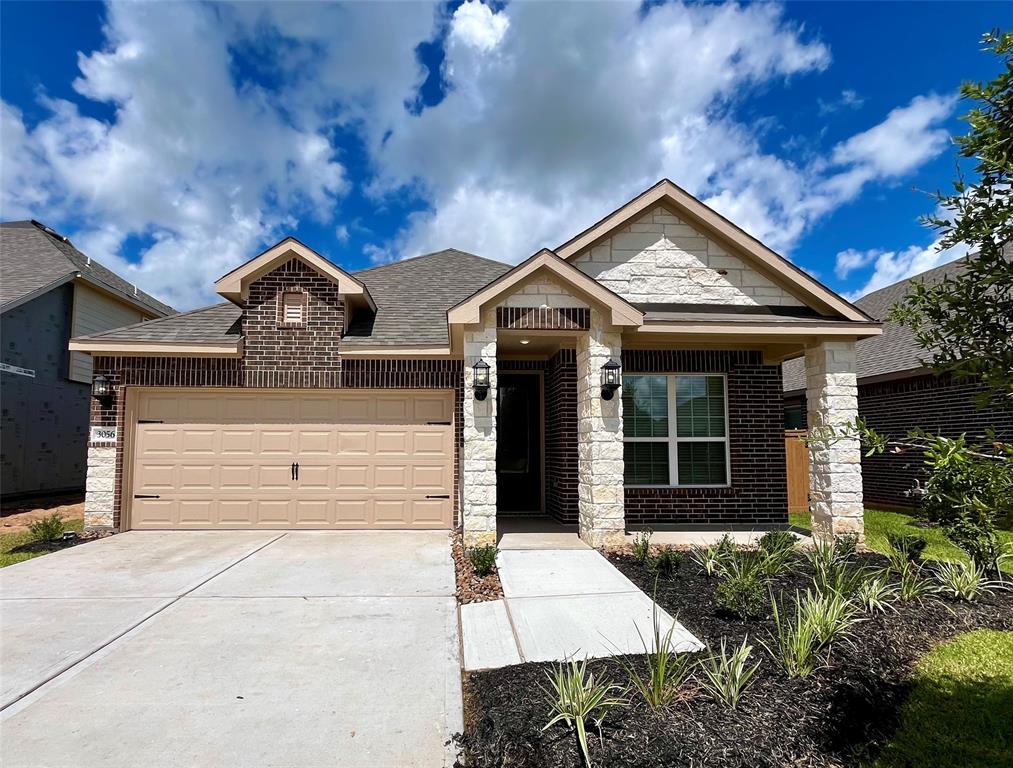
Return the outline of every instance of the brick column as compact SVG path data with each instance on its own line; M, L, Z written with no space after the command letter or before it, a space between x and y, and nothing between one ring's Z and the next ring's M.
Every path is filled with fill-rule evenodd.
M853 532L864 538L863 498L860 443L855 437L810 445L810 507L814 533L819 536L832 536ZM805 356L807 387L808 425L810 429L831 426L838 428L853 422L858 417L855 345L853 341L828 341L807 349Z
M578 337L576 355L577 381L578 483L579 530L581 538L594 547L622 543L625 531L623 430L621 390L611 401L602 401L600 385L601 368L611 358L621 360L621 337L619 332L607 329L597 311L592 309L590 330Z
M497 335L494 310L489 310L483 317L483 326L476 330L464 331L463 455L461 484L463 492L462 517L465 545L469 547L496 543L497 482L496 469ZM475 400L473 388L473 364L482 358L490 367L490 390L484 401Z

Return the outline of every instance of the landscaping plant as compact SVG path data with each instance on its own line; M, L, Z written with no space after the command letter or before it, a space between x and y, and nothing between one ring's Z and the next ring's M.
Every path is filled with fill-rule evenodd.
M475 547L468 550L468 558L476 574L482 576L490 574L495 566L498 550L495 545L490 544L479 547Z
M916 563L920 562L922 554L927 545L927 541L924 537L913 534L901 534L890 532L887 536L888 541L893 551Z
M703 572L709 577L713 577L721 572L726 561L735 555L738 550L728 534L724 534L716 544L704 545L692 545L690 556L700 567Z
M708 656L700 665L703 675L702 686L718 701L730 709L735 709L743 693L750 684L760 664L759 662L749 667L748 662L752 649L744 638L742 644L729 655L726 646L726 639L722 636L719 651Z
M617 697L613 692L622 690L617 684L598 682L593 673L587 672L587 660L579 662L572 660L555 665L552 672L546 674L552 687L551 691L543 689L549 701L552 717L541 730L543 731L562 721L569 727L574 729L586 764L590 768L592 764L589 753L587 738L587 725L590 720L600 733L601 723L610 710L616 707L629 705L622 691Z
M867 576L859 586L855 594L854 598L858 605L867 613L885 613L889 610L897 611L892 602L898 598L897 588L891 584L888 571L880 571Z
M637 626L637 631L645 650L644 661L647 668L647 675L641 675L634 663L629 658L619 657L620 662L629 676L632 685L641 695L652 709L659 709L669 706L678 700L681 695L680 689L690 671L689 654L676 654L672 640L676 625L674 621L665 634L661 632L659 608L655 601L653 611L653 630L652 643L650 647Z
M985 571L978 563L973 560L969 562L941 562L933 570L934 577L937 583L936 592L955 599L969 602L973 602L998 587L1003 586L1002 582L989 580Z
M919 601L931 594L935 590L932 582L924 576L922 566L905 559L891 564L897 572L899 577L898 596L903 602Z
M860 620L858 609L851 599L840 593L831 592L819 593L807 589L799 605L804 618L813 625L818 643L817 650L828 650L832 643L846 636Z
M817 591L822 594L840 594L846 597L854 595L863 579L863 572L852 564L855 551L853 540L849 537L838 537L830 539L818 539L813 542L812 548L804 553L813 572L812 580Z
M666 578L671 578L679 569L682 563L683 555L671 547L666 547L661 548L656 556L650 560L650 567L657 575Z
M818 631L815 625L804 611L800 594L796 592L794 603L795 607L791 617L785 616L776 599L772 599L772 614L776 631L770 636L774 647L763 643L767 650L780 661L787 675L792 678L804 678L811 674L817 667Z
M761 537L758 543L761 562L760 566L764 575L768 577L777 576L789 570L795 562L797 554L795 547L797 539L791 532L782 530L769 531Z
M720 610L743 619L756 619L765 617L767 613L767 596L764 583L758 574L748 572L740 575L728 575L721 578L714 595L716 605Z
M57 511L51 514L31 522L28 528L31 539L35 541L52 541L58 539L63 535L65 528L64 522L61 516Z
M638 562L645 563L649 560L651 548L651 539L654 532L649 528L634 534L631 547L633 556Z

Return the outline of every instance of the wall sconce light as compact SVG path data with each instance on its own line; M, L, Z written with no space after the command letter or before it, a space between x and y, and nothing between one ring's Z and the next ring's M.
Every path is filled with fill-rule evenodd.
M104 405L108 405L111 401L113 397L113 387L107 378L102 375L94 376L91 392L92 397L100 402Z
M621 367L619 363L613 359L611 359L601 367L601 396L604 401L612 400L616 391L621 387Z
M490 388L490 365L480 358L473 366L473 388L475 400L484 401Z

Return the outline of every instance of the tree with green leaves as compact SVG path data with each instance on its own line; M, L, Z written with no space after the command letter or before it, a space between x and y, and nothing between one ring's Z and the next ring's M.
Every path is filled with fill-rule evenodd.
M1013 114L1013 32L992 31L981 39L986 49L1002 60L1001 73L989 83L965 82L961 88L962 98L975 104L963 118L970 126L966 135L955 137L959 156L975 161L976 180L968 183L959 171L953 194L935 194L940 212L925 221L941 233L941 249L963 244L971 249L964 269L931 285L915 280L906 298L893 309L890 319L913 329L917 342L932 355L926 362L937 372L978 379L987 387L981 403L1013 410L1013 259L1010 254L1013 249Z

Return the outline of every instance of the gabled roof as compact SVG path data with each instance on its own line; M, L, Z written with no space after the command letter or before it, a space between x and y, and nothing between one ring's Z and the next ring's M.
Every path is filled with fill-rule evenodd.
M545 271L550 273L578 295L586 298L608 311L611 323L617 326L637 327L643 324L644 314L631 304L567 262L548 249L543 249L447 311L447 320L449 325L466 325L480 322L482 307L538 272Z
M367 286L377 306L374 317L363 313L354 316L341 345L350 348L416 346L444 346L448 345L447 310L511 269L508 265L452 248L436 252L352 273Z
M335 265L315 251L293 237L289 236L220 278L215 283L216 292L233 302L242 305L248 297L249 285L278 266L295 257L337 285L339 293L348 298L358 298L375 311L373 299L363 283Z
M71 339L70 346L71 351L141 353L238 354L241 348L241 308L231 303L224 302L186 312Z
M869 322L872 318L737 226L669 180L664 179L554 250L561 258L569 260L605 238L655 206L662 205L730 247L735 254L744 257L761 272L825 313L838 315L849 320Z
M921 361L927 356L927 352L916 341L912 329L886 320L891 308L905 297L913 281L924 281L931 284L955 275L963 270L966 260L960 259L898 282L873 292L857 300L855 304L871 316L883 322L883 334L858 341L856 345L856 367L858 380L920 370L924 367ZM784 362L782 370L784 392L806 390L804 360L799 358Z
M69 281L80 279L156 316L174 314L174 310L76 249L68 239L36 220L0 223L0 306L5 311Z

